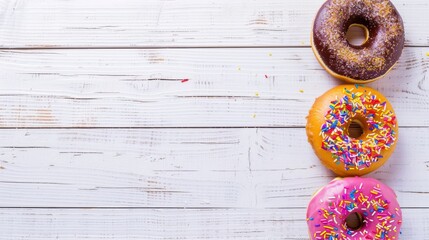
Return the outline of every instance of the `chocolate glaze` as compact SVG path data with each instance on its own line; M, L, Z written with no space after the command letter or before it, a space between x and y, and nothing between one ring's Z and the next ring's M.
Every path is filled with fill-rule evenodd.
M385 75L397 61L401 55L405 40L404 35L404 28L402 19L395 7L389 0L328 0L320 9L315 19L313 29L313 46L326 66L336 74L357 80L369 80ZM360 24L365 26L369 31L369 40L360 46L354 46L348 43L346 36L347 30L351 24Z

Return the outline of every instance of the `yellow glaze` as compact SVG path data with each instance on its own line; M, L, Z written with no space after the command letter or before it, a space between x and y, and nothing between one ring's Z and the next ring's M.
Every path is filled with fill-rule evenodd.
M315 153L323 164L329 169L336 173L337 175L342 177L351 176L359 176L367 174L382 166L391 155L395 148L396 143L387 149L383 149L380 154L384 156L376 162L372 162L370 166L360 170L358 169L352 169L346 170L343 162L338 165L334 162L331 152L327 151L322 148L322 143L324 140L320 133L322 125L325 123L325 115L329 110L330 103L338 98L344 97L344 88L350 89L357 88L353 85L341 85L336 87L335 87L316 99L314 104L310 110L307 119L306 131L309 143L311 144ZM359 90L364 91L371 92L371 94L376 96L381 102L386 102L386 109L390 110L394 115L394 111L391 105L388 101L380 92L368 87L359 86ZM362 139L366 136L369 131L368 127L363 127ZM396 142L398 137L398 123L393 130L396 132ZM365 123L365 118L361 120Z

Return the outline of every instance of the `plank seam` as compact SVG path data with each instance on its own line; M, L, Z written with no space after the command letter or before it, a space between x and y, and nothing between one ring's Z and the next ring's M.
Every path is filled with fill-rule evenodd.
M134 47L114 46L87 47L79 46L81 47L13 47L9 48L7 47L0 47L0 51L14 50L18 51L35 50L141 50L174 49L269 49L273 48L278 49L287 49L291 48L298 49L307 49L312 47L309 45L299 45L283 46L279 45L259 46L253 46L249 45L245 46L236 46L230 45L232 46L173 46L175 47L167 46L153 46L155 47L147 46ZM422 48L429 47L429 45L405 45L404 48Z

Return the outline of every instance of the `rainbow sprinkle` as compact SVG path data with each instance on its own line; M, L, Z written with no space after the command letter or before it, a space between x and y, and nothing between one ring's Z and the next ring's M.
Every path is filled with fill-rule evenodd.
M386 102L381 102L376 96L365 90L359 89L349 89L345 88L343 92L344 96L342 98L335 100L330 103L330 108L325 117L326 122L321 127L321 135L323 139L322 145L322 149L331 152L335 163L339 165L343 163L346 170L361 170L370 166L374 162L376 162L384 156L380 154L382 150L390 148L395 142L397 133L394 131L397 123L396 117L391 110L386 109ZM358 139L350 137L347 133L347 126L358 117L366 119L366 126L369 131L363 138Z
M379 185L374 185L369 195L364 195L362 190L363 184L350 189L345 186L341 193L335 196L330 197L327 202L328 207L319 209L316 214L321 217L319 222L314 221L315 217L311 217L307 218L307 222L314 225L317 230L313 235L313 239L320 240L333 240L372 239L395 240L399 228L395 222L401 225L402 221L400 219L401 213L398 208L393 209L389 209L389 201L383 198ZM359 212L364 218L363 224L376 224L376 230L369 232L365 227L358 230L353 230L347 227L345 220L349 213Z

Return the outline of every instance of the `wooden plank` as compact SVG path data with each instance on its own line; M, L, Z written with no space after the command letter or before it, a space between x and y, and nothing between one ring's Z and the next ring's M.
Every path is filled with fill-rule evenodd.
M229 0L208 1L180 0L161 1L157 0L126 0L120 2L112 0L98 1L73 0L69 1L46 0L42 1L24 0L0 0L0 48L17 48L108 47L167 47L214 46L308 46L312 22L323 0L292 1L272 0L263 1ZM406 44L416 46L429 46L429 30L426 25L429 6L427 0L393 0L403 18L406 30Z
M0 137L0 166L0 207L241 207L305 207L314 192L334 178L333 174L320 164L306 140L305 129L293 129L58 129L2 130ZM429 128L406 128L400 130L400 137L396 151L391 158L381 169L370 175L390 185L398 193L398 199L403 207L429 207L427 199L428 195L427 175L429 168L427 157L427 147Z
M299 127L305 126L305 118L315 98L340 82L330 77L319 65L310 49L185 49L119 50L56 50L0 51L0 70L2 74L0 85L0 128L55 127L252 127L256 126ZM429 57L425 55L429 48L407 48L397 67L384 79L370 85L384 93L394 106L401 126L429 126L429 93Z
M305 217L305 209L159 209L0 209L0 239L8 240L13 239L42 240L55 239L290 239L297 240L308 239ZM403 221L401 239L425 239L429 234L429 209L403 209Z

